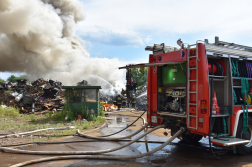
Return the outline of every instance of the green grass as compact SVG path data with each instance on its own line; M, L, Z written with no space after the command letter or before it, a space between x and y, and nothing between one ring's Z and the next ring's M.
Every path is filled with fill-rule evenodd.
M105 116L103 108L103 106L100 101L99 106L99 116L100 116L104 117Z
M8 116L13 117L17 117L19 114L19 109L15 107L9 106L11 107L4 107L6 108L0 107L0 117Z
M84 130L94 128L105 123L107 119L90 115L89 116L89 121L80 120L80 121L75 119L72 112L68 111L62 111L54 114L52 113L48 113L45 115L37 115L19 114L19 109L14 107L2 108L0 105L0 133L6 134L11 133L17 133L31 131L39 129L54 128L65 127L70 126L74 126L77 128L75 129L59 130L54 130L39 132L35 135L53 135L53 137L41 137L43 138L34 137L33 141L47 141L53 139L59 138L63 135L72 135L76 134L76 130L77 129ZM68 119L66 121L65 118L67 115Z
M35 116L33 115L31 115L30 118L32 122L35 122L36 120Z

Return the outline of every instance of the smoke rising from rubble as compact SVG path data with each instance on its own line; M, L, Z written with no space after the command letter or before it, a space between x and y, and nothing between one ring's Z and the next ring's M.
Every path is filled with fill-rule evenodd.
M64 85L76 85L76 83L84 79L88 81L89 75L96 75L105 79L112 83L117 81L121 81L124 71L116 69L123 64L118 59L96 58L91 58L89 54L85 49L85 42L75 34L75 25L79 22L85 19L82 3L77 0L0 0L0 7L0 71L5 72L18 72L25 73L32 79L42 78L62 81Z

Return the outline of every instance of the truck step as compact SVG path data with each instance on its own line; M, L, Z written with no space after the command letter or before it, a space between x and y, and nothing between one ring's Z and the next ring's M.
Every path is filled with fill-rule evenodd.
M240 138L225 137L225 138L212 139L211 142L212 143L218 145L225 146L225 147L237 145L242 144L246 144L250 142L249 140L240 139Z

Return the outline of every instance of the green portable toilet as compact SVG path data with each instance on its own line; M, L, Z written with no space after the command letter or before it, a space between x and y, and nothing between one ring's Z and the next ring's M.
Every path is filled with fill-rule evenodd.
M73 107L73 112L77 112L77 111L82 109L82 107L87 107L89 111L89 113L93 114L97 116L99 112L99 89L101 89L101 86L63 86L62 89L65 89L66 106L69 111L70 107Z

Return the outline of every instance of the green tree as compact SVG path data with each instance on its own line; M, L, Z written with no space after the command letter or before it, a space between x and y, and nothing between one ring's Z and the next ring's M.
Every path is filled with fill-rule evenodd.
M21 75L18 77L14 76L16 75L11 75L7 80L11 82L17 82L18 79L27 79L25 80L29 81L29 79L27 75Z
M17 78L18 79L15 75L11 75L10 78L9 76L7 80L11 82L16 82Z
M0 78L0 82L4 82L6 81Z
M138 83L138 85L137 89L142 89L142 88L146 83L148 79L148 68L146 67L142 68L132 68L132 77L133 81Z
M27 79L25 80L29 81L29 79L27 75L21 75L17 78L20 79Z

